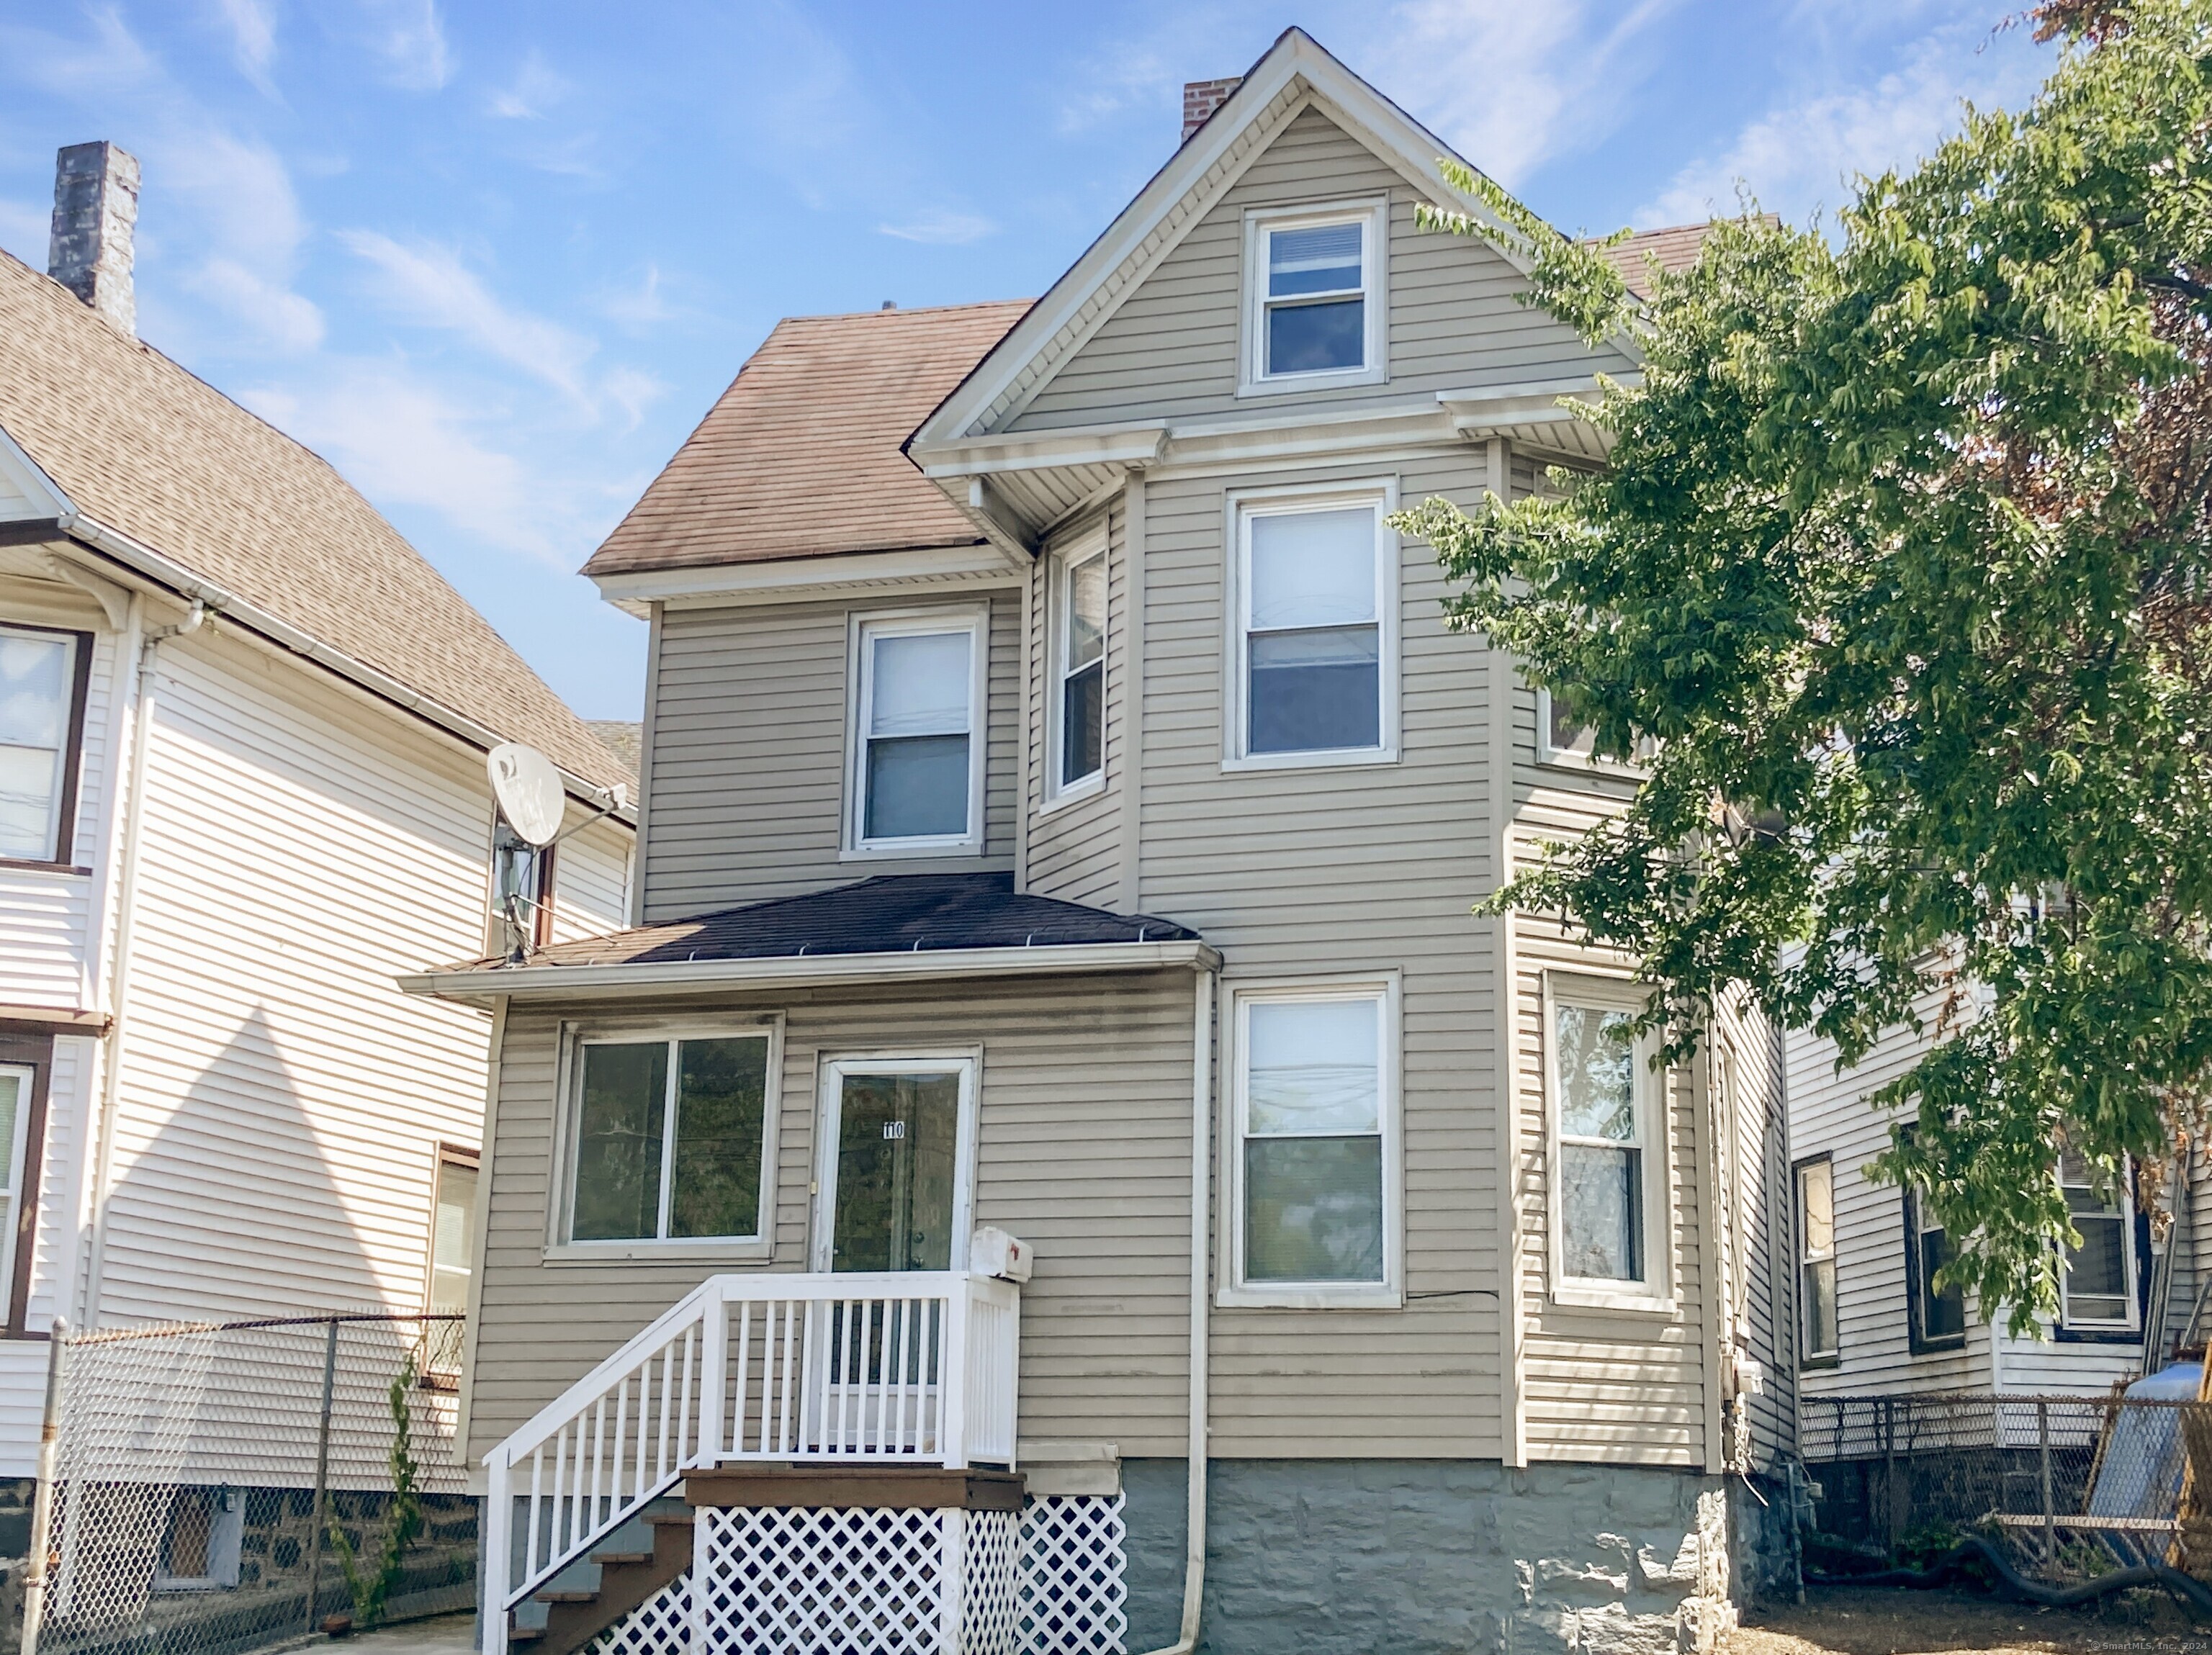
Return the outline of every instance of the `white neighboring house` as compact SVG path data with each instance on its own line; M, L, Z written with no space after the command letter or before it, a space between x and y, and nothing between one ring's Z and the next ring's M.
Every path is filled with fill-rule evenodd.
M370 1309L464 1308L491 1026L483 1014L399 993L396 973L495 944L494 880L545 888L542 940L606 931L626 915L633 820L626 804L537 858L502 848L483 754L502 739L536 744L560 767L574 824L614 805L626 768L451 587L327 464L131 336L129 241L137 164L104 143L63 151L52 279L0 254L0 1151L6 1178L0 1258L0 1477L32 1472L49 1331L57 1314L78 1325Z
M1798 1271L1802 1389L1805 1397L1955 1394L2100 1395L2142 1370L2144 1325L2160 1327L2149 1367L2162 1366L2172 1339L2184 1331L2194 1295L2192 1261L2204 1223L2192 1200L2166 1240L2176 1254L2169 1286L2157 1269L2150 1228L2129 1189L2100 1193L2069 1156L2060 1166L2082 1246L2069 1256L2063 1278L2063 1315L2039 1337L2014 1337L1983 1315L1970 1294L1936 1292L1932 1278L1948 1252L1948 1240L1905 1191L1869 1179L1863 1170L1888 1144L1889 1116L1869 1106L1866 1097L1912 1066L1928 1043L1902 1028L1891 1031L1860 1064L1838 1075L1833 1043L1794 1032L1785 1040ZM2151 1310L2154 1285L2165 1285L2158 1310ZM2201 1169L2192 1168L2191 1185L2202 1191Z

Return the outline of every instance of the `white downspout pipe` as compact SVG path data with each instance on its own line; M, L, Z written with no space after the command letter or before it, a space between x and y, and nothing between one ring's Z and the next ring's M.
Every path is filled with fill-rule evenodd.
M159 646L167 640L196 632L205 621L206 607L198 600L177 624L144 633L140 645L131 706L134 723L116 891L116 912L108 1010L112 1020L107 1039L97 1135L97 1158L92 1199L93 1232L87 1264L80 1325L90 1331L99 1328L120 1086L128 1015L128 997L137 880L146 795L151 729L155 706L153 670Z
M1209 968L1196 973L1194 1055L1190 1314L1190 1379L1187 1545L1182 1611L1178 1640L1150 1655L1191 1655L1197 1643L1201 1617L1206 1549L1206 1491L1209 1446L1208 1403L1210 1387L1209 1335L1210 1279L1209 1276L1212 1084L1217 973Z

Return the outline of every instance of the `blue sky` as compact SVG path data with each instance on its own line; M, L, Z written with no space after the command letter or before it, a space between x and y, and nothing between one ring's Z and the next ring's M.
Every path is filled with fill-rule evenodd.
M1838 199L1844 174L1909 161L1955 122L1958 102L2018 103L2048 65L2023 28L1997 31L2008 0L1810 0L1761 5L1712 0L1091 0L1089 4L584 3L441 4L435 0L171 0L161 4L0 0L0 246L43 270L56 148L107 137L144 163L137 282L143 336L334 461L586 717L637 716L645 634L574 573L781 315L1033 295L1048 287L1160 163L1176 142L1181 82L1239 72L1295 21L1564 228L1686 222L1734 202L1738 179L1794 221Z

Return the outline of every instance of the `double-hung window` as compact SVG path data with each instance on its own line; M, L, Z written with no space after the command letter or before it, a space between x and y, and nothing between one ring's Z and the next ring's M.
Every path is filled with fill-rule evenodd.
M79 633L10 625L0 627L0 859L61 864L71 861L78 757L89 662L90 636Z
M571 1197L566 1240L574 1243L684 1241L759 1241L766 1236L772 1158L769 1144L772 1032L766 1030L648 1039L588 1038L576 1043L570 1123Z
M922 853L980 848L981 839L984 627L981 615L961 610L945 615L868 618L857 625L849 847L859 852Z
M1561 976L1547 982L1547 1048L1554 1166L1555 1297L1567 1302L1611 1303L1665 1300L1669 1291L1663 1109L1664 1077L1651 1069L1656 1041L1633 1029L1642 1001L1632 986Z
M1388 759L1395 751L1396 702L1395 542L1384 523L1390 499L1383 494L1276 498L1241 502L1237 510L1237 630L1235 642L1240 683L1231 761L1264 764Z
M1380 383L1385 372L1384 248L1387 208L1379 199L1311 209L1255 210L1247 216L1246 358L1241 388L1246 394L1311 385Z
M1955 1256L1955 1250L1941 1223L1926 1209L1919 1191L1907 1188L1904 1199L1906 1244L1909 1348L1914 1352L1958 1348L1964 1343L1966 1322L1962 1288L1955 1283L1937 1287L1936 1276Z
M1832 1168L1832 1161L1822 1159L1800 1164L1796 1173L1800 1289L1801 1363L1807 1366L1832 1365L1839 1356Z
M1235 1282L1245 1295L1374 1303L1395 1292L1396 1039L1394 991L1384 984L1334 988L1251 989L1237 994L1235 1008Z
M1054 570L1051 770L1053 795L1062 797L1086 791L1102 780L1103 769L1108 566L1105 546L1096 543L1070 550Z
M0 1315L12 1331L22 1330L25 1307L15 1302L15 1294L27 1276L27 1261L19 1260L27 1163L36 1164L28 1141L38 1069L30 1064L0 1064L0 1172L5 1173L6 1186L0 1193Z
M2067 1249L2061 1279L2062 1326L2069 1331L2107 1332L2132 1331L2136 1320L2132 1204L2123 1181L2101 1188L2095 1168L2070 1152L2061 1152L2057 1178L2081 1245Z

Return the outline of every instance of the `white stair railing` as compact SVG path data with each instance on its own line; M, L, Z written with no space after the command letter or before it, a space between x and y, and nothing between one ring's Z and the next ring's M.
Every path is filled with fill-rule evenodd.
M724 1276L708 1278L486 1456L489 1474L483 1566L500 1611L488 1618L486 1655L504 1655L508 1611L696 1468L745 1462L1013 1465L1016 1425L1019 1293L1013 1282L962 1271Z

